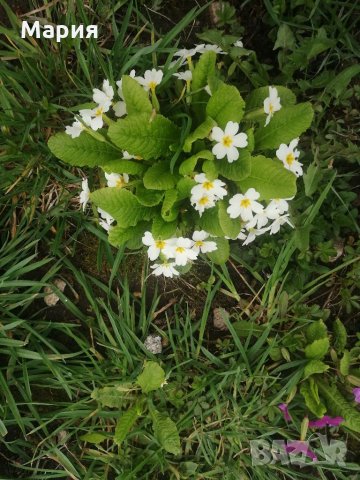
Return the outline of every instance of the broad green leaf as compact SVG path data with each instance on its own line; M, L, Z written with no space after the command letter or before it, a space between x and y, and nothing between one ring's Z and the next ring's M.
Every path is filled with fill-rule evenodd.
M321 417L325 414L327 410L325 406L322 402L318 400L317 396L315 396L308 382L305 382L301 384L300 391L303 396L305 400L306 405L313 414L320 418Z
M303 225L299 227L296 228L293 233L295 245L301 252L305 252L309 249L310 237L311 224L307 224L309 225Z
M321 179L322 179L323 175L321 168L315 163L314 162L309 165L309 166L306 172L304 173L303 178L306 196L311 197L315 192Z
M254 134L254 129L252 128L248 129L245 132L247 135L248 144L246 148L250 153L252 153L255 147Z
M119 225L113 226L109 231L109 235L108 239L110 244L116 247L122 245L135 238L141 239L144 233L148 228L149 223L145 222L139 222L136 226L132 227L127 227L125 228Z
M234 329L237 335L242 338L246 338L250 336L251 335L258 337L263 333L265 329L265 325L258 325L251 321L244 320L240 320L233 323L232 326Z
M329 339L327 338L321 338L321 339L313 341L313 342L305 347L305 354L306 358L313 359L322 359L327 353L329 349Z
M274 149L279 147L283 143L288 143L293 139L298 137L309 128L312 122L314 112L310 103L306 102L297 105L285 107L275 113L267 126L261 125L259 127L255 132L254 136L256 149L259 150Z
M312 342L323 338L327 338L327 328L323 320L317 320L319 321L315 321L308 326L305 331L306 338L308 342Z
M341 358L339 368L340 366L340 373L345 376L347 376L349 373L351 361L351 358L349 350L344 350L343 357Z
M122 149L127 151L132 155L140 156L145 159L154 159L168 154L170 146L179 142L180 134L179 128L173 123L162 115L158 114L153 117L148 114L144 113L129 116L116 122L109 127L108 134L113 143Z
M191 85L193 93L205 87L208 83L208 76L214 76L215 72L216 54L212 51L208 51L201 55L194 69L192 76L192 83Z
M270 159L263 156L257 156L255 157L251 157L251 162L250 175L238 182L239 185L243 192L253 187L257 191L260 193L261 200L270 200L276 198L288 198L293 197L296 193L296 176L291 172L284 168L283 164L279 161Z
M93 444L99 444L108 438L108 437L103 434L95 432L91 433L89 433L85 434L80 437L80 440Z
M142 372L137 378L136 382L141 388L143 393L148 393L159 388L164 384L165 380L165 373L158 363L150 361L146 362L144 368Z
M206 174L207 179L211 181L218 178L219 173L218 170L218 166L220 162L220 161L207 160L203 163L202 167L202 171Z
M188 177L185 177L180 179L177 183L176 188L178 191L178 199L181 200L186 198L190 198L191 193L191 189L197 184L192 178Z
M160 215L159 215L154 218L152 225L151 231L155 239L160 239L165 240L170 238L174 236L176 232L177 228L177 222L166 222L162 219Z
M107 143L96 140L92 136L85 132L82 132L78 138L71 138L71 136L63 132L61 132L51 137L48 142L48 147L55 156L65 162L75 166L92 166L90 167L100 166L122 157L122 153Z
M125 75L122 78L122 88L125 101L126 105L127 114L129 115L143 113L151 114L152 110L152 105L149 99L149 95L139 83L134 79L129 76Z
M216 242L217 246L217 250L214 251L207 254L207 255L215 264L219 264L220 265L226 263L229 257L230 253L229 241L226 239L222 237L218 238L215 238L214 241Z
M216 121L209 117L207 117L204 122L199 125L185 140L183 148L183 151L187 153L191 151L193 143L197 140L203 139L208 137L213 127L216 126Z
M181 453L180 440L179 434L175 423L167 416L157 411L152 412L153 424L153 428L155 436L161 445L166 451L175 455L179 455Z
M208 150L203 150L193 155L182 162L179 168L179 173L182 175L191 175L195 170L196 165L199 159L206 159L210 161L214 158L213 154Z
M120 446L134 425L138 417L138 410L136 406L134 406L127 411L118 419L117 424L115 430L114 438L114 442L119 446Z
M214 236L223 237L224 234L219 221L218 210L218 205L212 208L206 209L200 218L199 223L202 229Z
M244 111L245 103L236 87L222 83L212 95L209 100L206 107L206 114L215 120L223 130L229 121L238 122L242 119Z
M119 226L125 228L130 226L134 226L141 220L147 219L149 213L149 209L140 204L135 195L123 188L102 188L91 193L90 197L97 207L99 207L111 215L118 222Z
M102 165L102 169L108 173L117 173L121 174L126 173L130 175L138 175L143 173L147 169L147 165L139 161L134 161L122 159L117 160L113 160L108 162L104 165Z
M305 367L304 372L304 379L306 379L311 376L315 374L318 374L326 372L330 367L320 360L310 360Z
M226 178L231 180L238 181L242 180L249 176L251 171L251 155L247 149L239 149L239 157L235 162L229 163L226 158L219 160L214 161L216 168L219 174Z
M339 416L344 417L345 421L342 425L360 434L360 413L350 404L347 401L338 390L335 385L331 386L324 382L318 382L318 386L321 394L325 401L331 414L335 416Z
M358 64L349 66L342 71L333 79L326 85L325 91L337 98L344 92L353 78L354 77L360 74L360 65Z
M223 232L225 236L229 237L232 239L236 239L241 229L242 223L237 219L231 219L228 214L226 210L227 210L227 203L224 201L218 201L218 211L219 223Z
M347 342L347 332L345 327L341 320L337 318L334 323L333 325L334 337L334 345L337 353L342 353L344 350L346 346Z
M143 184L139 184L136 188L136 196L139 202L140 203L145 206L151 207L152 206L158 205L161 201L163 197L164 193L163 191L153 190L152 190L145 188Z
M164 220L168 222L172 222L173 221L177 218L178 214L178 208L175 208L174 205L178 198L178 193L176 189L170 189L165 192L164 198L161 210L161 215Z
M273 50L275 50L281 48L289 50L293 50L295 48L296 44L295 37L292 31L289 26L285 23L282 23L279 28L277 33L277 37Z
M264 100L269 96L269 86L264 86L266 87L261 87L254 90L250 93L246 100L246 118L252 119L256 119L263 118L265 123L266 116L263 109ZM275 85L279 95L282 107L296 104L296 98L293 92L289 89L285 87Z
M175 184L175 177L170 171L168 162L164 161L153 164L148 170L147 170L143 178L144 185L147 189L160 190L165 190L173 188Z
M124 403L130 400L134 397L134 387L132 383L123 383L118 385L100 388L95 389L91 394L91 398L99 402L103 407L116 408L122 408Z

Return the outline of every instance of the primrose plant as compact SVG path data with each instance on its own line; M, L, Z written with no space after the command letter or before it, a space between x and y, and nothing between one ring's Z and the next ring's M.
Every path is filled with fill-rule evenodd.
M243 98L236 86L225 83L216 57L225 53L216 45L198 45L192 49L176 52L169 68L147 70L141 77L133 70L116 82L117 89L106 79L100 89L93 89L93 107L80 110L72 125L49 139L49 147L58 158L75 166L101 167L100 188L90 192L87 180L83 179L80 201L84 210L89 200L97 207L100 225L108 231L110 243L115 246L126 244L130 250L146 246L153 274L172 277L188 269L200 254L208 255L215 263L224 263L229 255L229 240L241 241L246 246L262 234L276 234L284 224L292 225L289 212L289 201L296 195L296 178L303 174L298 147L299 137L311 124L313 111L309 103L296 104L295 94L283 86L267 86L255 89Z

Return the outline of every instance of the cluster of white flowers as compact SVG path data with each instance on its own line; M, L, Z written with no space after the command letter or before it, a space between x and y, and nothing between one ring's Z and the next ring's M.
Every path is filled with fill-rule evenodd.
M186 62L190 63L192 57L198 54L202 54L208 51L213 51L217 54L228 54L220 48L218 45L212 44L199 44L190 49L181 49L173 55L178 58L170 64L171 67L180 61L180 66L184 65ZM233 43L233 46L243 48L243 42L239 39Z
M194 231L192 238L176 237L163 240L154 238L151 232L146 231L142 239L143 244L148 247L148 256L151 261L155 261L160 257L162 263L154 263L151 267L155 276L163 275L169 278L179 275L179 272L175 266L185 266L191 261L196 260L200 253L208 253L216 250L217 246L216 242L207 240L209 234L205 231Z

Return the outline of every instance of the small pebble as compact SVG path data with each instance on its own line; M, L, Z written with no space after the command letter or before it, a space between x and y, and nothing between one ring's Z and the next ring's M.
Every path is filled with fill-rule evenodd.
M49 306L55 306L59 300L59 299L58 295L54 292L52 287L49 286L44 288L45 295L44 300L45 304ZM62 292L64 291L66 284L63 280L59 279L55 279L53 283L54 285L58 289Z
M145 340L144 345L146 349L150 352L154 354L158 354L162 353L162 345L161 336L149 335Z

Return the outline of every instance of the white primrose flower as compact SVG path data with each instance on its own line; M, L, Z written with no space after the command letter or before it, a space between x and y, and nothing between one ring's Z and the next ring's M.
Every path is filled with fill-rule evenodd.
M267 217L270 219L276 219L278 216L283 214L288 211L289 205L287 201L287 200L291 200L289 199L272 199L265 209Z
M85 211L85 209L90 197L90 191L88 185L88 180L87 178L83 178L82 183L82 190L80 193L79 198L79 202L82 207L83 211Z
M103 114L109 111L110 105L104 104L103 105L99 105L93 109L86 109L80 110L80 114L83 118L85 123L90 126L90 128L95 131L103 127Z
M199 252L204 253L208 253L217 250L217 246L216 242L212 241L206 241L210 234L203 230L199 231L194 231L192 238L194 242L192 248L198 256Z
M263 104L264 106L264 111L267 115L266 122L265 120L265 125L266 127L269 123L274 113L275 112L280 110L281 108L280 97L278 96L278 92L276 88L274 87L269 86L269 96L265 99Z
M142 238L142 242L144 245L149 247L148 250L148 256L151 261L155 260L159 257L160 253L163 253L163 249L168 245L169 240L155 240L151 232L150 231L146 231L143 236Z
M109 231L112 225L112 224L115 220L111 215L102 209L98 207L97 210L101 218L99 221L100 226L106 230L107 231Z
M156 276L164 275L165 277L170 278L171 278L180 274L179 273L176 269L175 266L176 266L175 262L168 262L166 261L161 264L154 264L150 267L155 270L152 273Z
M266 229L270 232L270 236L271 235L278 233L280 229L280 227L286 223L293 228L294 228L293 224L290 221L288 217L289 217L289 214L287 214L277 217L268 229Z
M195 47L198 53L202 54L208 51L213 51L218 54L227 54L219 46L212 44L198 44L200 45L196 45Z
M138 77L137 79L138 81L143 87L146 91L151 90L151 91L155 91L156 86L158 86L161 82L163 77L163 73L161 70L157 70L154 68L151 70L146 70L144 74L144 77Z
M97 88L93 89L93 99L95 103L96 103L106 111L110 108L114 95L114 91L112 86L110 85L109 80L105 79L102 86L102 90L98 89Z
M243 48L243 42L239 39L240 40L235 41L233 45L234 47L238 47Z
M194 208L198 211L200 216L202 216L202 215L206 209L211 208L215 206L216 201L213 195L204 193L200 198L197 194L196 196L191 196L190 201Z
M225 183L218 179L211 180L211 181L207 179L206 174L202 173L201 174L197 174L194 178L198 185L196 185L191 189L191 193L192 197L196 200L201 198L205 195L213 196L214 200L223 199L223 197L227 195L227 191L224 187Z
M124 173L125 174L109 173L111 174L105 173L105 177L107 181L107 186L110 187L116 187L120 188L127 184L129 182L129 178L128 174Z
M71 126L66 126L65 131L65 132L73 138L75 138L79 137L83 130L86 128L83 123L82 123L78 120L75 119Z
M247 235L242 245L245 246L254 241L256 237L263 234L269 230L267 228L259 229L251 227L247 228L249 227L246 226L248 234Z
M288 146L285 144L281 144L279 148L277 149L276 154L277 158L283 162L285 168L289 170L294 173L298 177L303 174L302 164L297 160L300 156L300 152L296 148L298 144L299 140L298 138L292 140Z
M269 219L267 215L266 209L263 208L260 212L255 214L253 217L245 226L248 230L251 229L257 228L258 229L262 229L268 223Z
M185 266L189 260L194 260L197 258L197 254L192 248L194 244L193 240L187 238L181 237L169 239L166 245L163 250L164 255L168 258L175 258L175 264L181 266Z
M127 112L126 108L126 104L124 100L124 97L122 87L122 79L118 80L120 81L116 81L116 84L118 88L118 95L122 99L114 104L113 103L113 108L114 112L117 117L121 117L125 115ZM136 79L134 80L138 80L138 77L134 76L136 75L135 69L131 70L129 75L130 77Z
M212 152L216 157L217 159L221 159L227 156L228 163L231 163L239 158L239 152L237 148L243 148L248 145L247 136L245 133L237 133L239 129L239 124L235 122L229 121L226 126L224 131L218 127L213 127L211 134L211 139L217 142L212 148Z
M174 73L173 76L177 77L179 80L183 80L187 82L190 82L192 79L192 74L191 70L187 70L183 72Z
M142 160L142 157L134 155L128 154L130 153L126 151L122 151L123 159L131 160L130 159Z
M206 85L204 88L204 89L209 96L212 96L212 93L209 85Z
M249 188L245 194L237 194L233 196L230 200L230 205L227 209L227 213L229 214L230 218L237 218L240 216L242 220L247 222L253 219L253 213L258 214L262 212L264 207L258 202L256 201L260 195L254 188Z
M181 49L174 54L174 57L178 57L183 61L185 61L190 58L197 54L198 52L198 51L196 47L191 49Z

